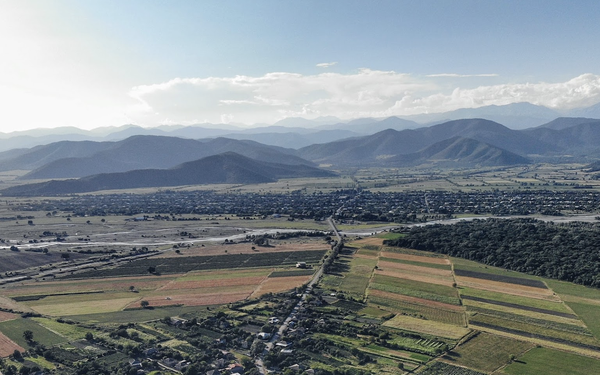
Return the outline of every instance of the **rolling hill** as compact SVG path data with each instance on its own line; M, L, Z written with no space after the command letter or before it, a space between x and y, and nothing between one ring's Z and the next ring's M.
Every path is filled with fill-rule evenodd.
M26 179L76 178L101 173L123 172L131 170L152 168L157 169L169 168L182 163L225 152L235 152L254 159L266 161L276 160L282 164L301 165L311 165L313 164L292 154L295 151L273 146L269 146L252 141L221 138L206 140L197 140L160 136L134 136L118 142L87 142L81 146L78 142L67 142L58 147L54 144L37 147L30 152L8 160L0 161L0 170L19 169L35 169L21 178Z
M460 137L455 137L437 143L415 153L404 155L399 155L384 160L385 165L391 167L399 167L414 166L426 164L435 165L441 167L471 167L512 165L529 164L530 160L514 153L502 149L476 140Z
M97 174L78 179L62 180L53 180L46 182L16 186L0 191L4 196L55 195L89 192L101 190L122 189L207 184L241 184L273 182L281 178L324 177L335 176L335 173L305 165L289 165L255 160L232 152L228 152L185 163L169 169L147 169L116 173Z
M468 138L506 152L498 160L518 160L507 153L513 155L544 154L556 152L557 146L546 143L520 131L513 130L492 121L481 119L467 119L452 121L424 128L397 131L390 129L372 135L305 147L298 150L298 155L306 159L323 164L330 164L338 166L383 166L390 162L395 156L412 154L411 158L422 159L426 154L417 157L416 153L440 142L455 139L455 137ZM409 159L399 157L397 162L408 161ZM467 164L479 163L473 160L466 161ZM518 164L522 163L526 159L519 159Z

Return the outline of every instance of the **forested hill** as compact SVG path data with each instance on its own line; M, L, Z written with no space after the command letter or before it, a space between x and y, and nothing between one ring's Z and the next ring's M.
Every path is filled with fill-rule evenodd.
M412 228L407 236L394 240L386 240L384 244L435 252L480 262L489 265L545 277L558 279L600 288L600 224L576 222L561 224L530 219L488 219L486 220L462 221L452 225L434 225Z

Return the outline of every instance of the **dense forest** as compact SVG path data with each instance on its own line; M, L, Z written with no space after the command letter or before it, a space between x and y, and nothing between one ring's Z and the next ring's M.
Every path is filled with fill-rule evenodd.
M558 224L528 219L494 219L467 221L462 221L452 225L434 225L412 228L406 237L384 241L386 245L404 247L435 252L476 261L489 265L545 277L558 279L600 288L600 224L577 222Z

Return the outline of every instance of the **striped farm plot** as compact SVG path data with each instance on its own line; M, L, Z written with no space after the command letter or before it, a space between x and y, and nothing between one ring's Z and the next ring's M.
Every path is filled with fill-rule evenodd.
M431 277L436 277L445 280L453 282L453 275L451 269L443 269L433 268L416 265L397 262L391 261L387 261L386 258L380 258L378 263L378 267L383 270L392 270L403 273L412 274L424 274Z
M470 329L440 322L412 317L404 315L397 315L384 323L384 326L401 330L415 332L437 337L441 337L457 341L472 331Z
M551 290L502 282L469 277L456 276L456 281L459 286L478 289L523 297L540 299L552 301L560 302L560 298Z
M429 256L417 255L413 253L403 253L387 251L382 251L380 254L381 257L402 260L412 262L416 262L424 264L435 265L450 266L451 264L448 258L442 257L435 257Z
M464 307L433 301L397 294L376 290L370 290L369 295L369 303L376 305L395 313L403 313L408 315L419 316L427 319L449 324L466 327L466 317Z
M411 280L431 284L433 284L450 287L454 284L454 279L451 277L433 275L415 272L411 272L393 267L389 267L383 268L383 264L382 267L375 270L375 275L380 275L403 279Z

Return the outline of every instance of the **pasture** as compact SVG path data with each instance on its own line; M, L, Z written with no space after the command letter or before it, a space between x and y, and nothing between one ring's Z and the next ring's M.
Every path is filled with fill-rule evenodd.
M23 332L27 330L31 331L33 334L33 340L47 346L52 346L58 344L67 342L67 339L43 327L32 319L19 318L10 321L0 322L0 331L6 336L23 348L27 348L30 346L27 341L23 337Z
M516 375L587 375L600 373L600 361L595 359L558 351L546 348L534 348L526 353L501 371L505 374Z

